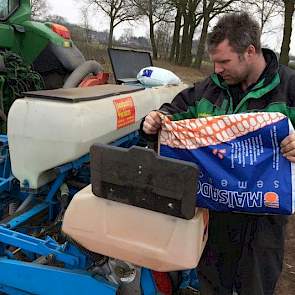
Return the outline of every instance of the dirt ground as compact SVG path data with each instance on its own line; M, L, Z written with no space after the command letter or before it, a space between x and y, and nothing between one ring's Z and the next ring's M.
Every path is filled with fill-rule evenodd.
M202 79L211 73L213 69L212 66L206 65L202 67L200 71L193 68L185 67L171 64L167 62L163 61L154 61L154 66L160 67L164 68L173 72L178 76L180 77L183 82L189 85L193 85L196 82Z
M283 271L281 275L278 283L276 289L275 295L295 295L295 215L289 217L289 221L287 226L285 252L285 257L283 267ZM195 69L184 67L172 65L162 61L154 62L155 66L163 67L172 71L176 74L186 83L192 85L196 81L202 79L202 77L207 76L212 71L212 67L208 66L204 67L201 72Z

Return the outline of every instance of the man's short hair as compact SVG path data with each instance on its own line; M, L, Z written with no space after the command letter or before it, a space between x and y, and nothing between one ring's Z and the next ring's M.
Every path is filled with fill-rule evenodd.
M258 53L262 52L261 51L261 30L259 24L246 13L234 13L232 14L228 14L221 17L211 32L207 35L207 47L209 53L213 52L216 47L223 41L226 39L229 41L229 45L239 54L243 54L249 45L253 45Z

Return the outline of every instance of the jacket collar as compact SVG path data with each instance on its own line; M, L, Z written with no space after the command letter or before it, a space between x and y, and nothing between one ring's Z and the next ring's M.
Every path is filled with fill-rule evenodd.
M262 52L266 62L266 66L264 70L256 83L250 86L250 88L255 88L255 89L263 87L272 82L275 76L278 72L279 64L275 53L271 50L266 48L262 48ZM228 86L224 81L221 76L220 76L215 73L211 74L211 78L215 84L224 89L228 89Z

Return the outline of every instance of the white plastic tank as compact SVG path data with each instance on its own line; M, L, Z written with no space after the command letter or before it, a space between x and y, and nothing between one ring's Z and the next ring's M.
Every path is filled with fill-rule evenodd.
M51 169L58 166L74 160L88 153L90 146L94 143L109 143L139 128L140 121L147 113L160 107L162 103L171 101L177 93L187 87L184 83L177 86L162 86L140 90L136 88L124 85L108 85L103 85L85 88L62 89L33 92L27 94L25 98L16 100L9 111L8 120L8 136L12 168L13 174L20 182L22 186L26 185L31 189L36 189L52 180L54 176Z
M198 263L207 240L208 220L209 217L207 209L198 208L193 219L187 220L140 208L112 201L95 196L92 192L91 184L75 195L65 213L63 222L62 231L82 246L91 251L105 255L158 271L171 271L191 268L196 267Z

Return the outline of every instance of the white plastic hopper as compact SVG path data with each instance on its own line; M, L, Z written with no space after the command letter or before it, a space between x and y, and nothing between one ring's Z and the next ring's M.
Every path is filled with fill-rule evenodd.
M116 202L95 196L92 192L90 184L74 196L65 213L63 222L62 231L82 246L91 251L105 255L158 271L171 271L195 268L198 263L207 240L208 213L207 209L198 208L193 219L188 220Z
M138 90L136 88L124 85L111 85L107 84L93 87L66 89L48 90L28 93L25 98L16 100L9 111L8 120L8 136L12 168L12 172L22 185L26 184L32 189L36 189L52 180L53 178L52 168L74 160L88 153L90 146L94 143L109 143L129 133L138 129L142 118L152 110L158 109L163 103L171 101L177 93L187 87L184 83L177 86L163 86ZM118 123L118 111L116 107L118 99L132 101L134 106L134 122L128 122L130 117Z

